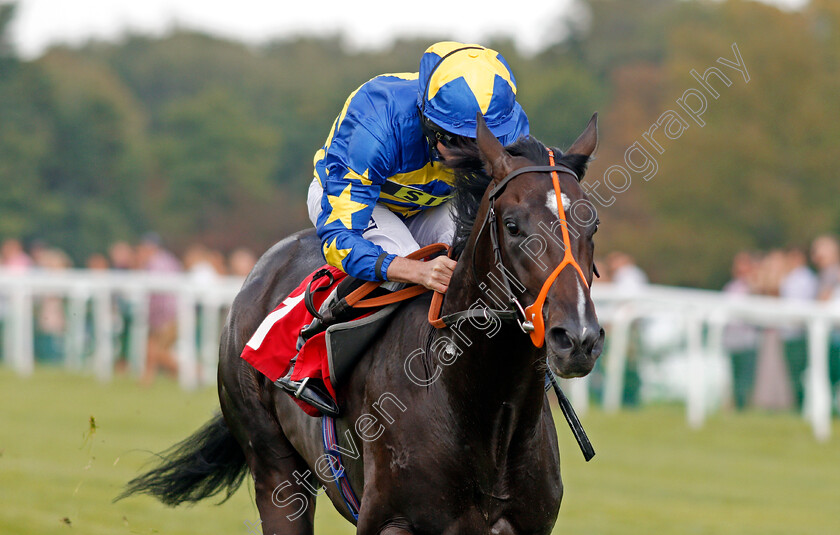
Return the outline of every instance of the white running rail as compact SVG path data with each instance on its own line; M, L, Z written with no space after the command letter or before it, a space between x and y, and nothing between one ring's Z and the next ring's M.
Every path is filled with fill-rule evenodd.
M131 371L139 375L143 370L148 332L148 304L151 293L176 295L178 303L178 339L175 349L179 365L179 384L187 390L215 381L222 314L239 290L243 279L223 276L211 283L200 283L188 274L165 275L134 272L74 270L17 274L0 270L0 321L3 325L3 354L7 364L24 376L33 373L35 361L33 343L33 305L39 296L57 296L66 300L65 365L72 370L80 370L83 366L88 306L92 312L92 368L98 379L109 380L113 373L116 353L113 302L118 297L130 303L132 312L129 358ZM829 376L829 342L832 329L840 328L840 304L823 304L787 301L768 297L733 297L719 292L650 285L633 292L621 291L608 284L595 284L592 291L599 317L607 331L610 343L603 358L604 374L603 407L610 412L620 408L632 324L637 320L666 313L679 320L684 327L691 372L687 397L687 421L693 428L702 425L706 415L704 372L709 355L724 355L723 330L728 323L737 321L767 327L801 327L807 330L809 352L805 384L804 416L809 420L817 440L827 440L831 433L832 392ZM589 400L587 382L586 378L569 382L571 397L579 411L585 411Z

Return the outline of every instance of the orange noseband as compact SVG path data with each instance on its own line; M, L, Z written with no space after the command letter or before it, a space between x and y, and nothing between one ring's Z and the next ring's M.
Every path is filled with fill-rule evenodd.
M561 262L548 277L544 283L534 303L525 308L525 319L533 324L534 328L530 335L533 344L537 347L543 347L545 336L545 327L542 309L550 287L565 267L570 265L574 267L580 276L584 286L588 288L588 284L582 270L572 254L571 244L567 225L568 225L562 200L559 178L557 171L552 171L551 174L558 207L558 214L561 224L564 249L564 257ZM548 149L550 166L555 166L555 160L553 151Z

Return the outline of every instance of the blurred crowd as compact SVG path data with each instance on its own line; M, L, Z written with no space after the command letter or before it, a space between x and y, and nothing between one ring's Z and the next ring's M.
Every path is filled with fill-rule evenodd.
M801 406L803 399L803 379L808 357L807 339L803 327L763 328L747 324L730 324L725 332L725 344L731 356L735 407L787 408ZM809 250L794 247L763 252L743 251L734 256L731 279L722 290L733 296L760 295L807 301L840 301L840 244L835 237L827 235L815 238ZM89 256L83 266L92 270L135 270L153 273L187 273L196 280L210 284L219 276L245 277L256 263L256 254L242 247L227 255L198 243L186 247L181 255L176 255L164 246L159 236L150 232L134 244L122 241L113 243L106 252ZM177 362L173 350L178 334L176 296L169 294L152 294L148 303L148 335L142 384L150 384L161 370L174 376L177 372ZM59 296L38 296L35 302L35 355L42 362L60 362L65 356L68 305L67 299ZM74 267L69 255L40 241L33 241L25 248L19 240L7 239L0 244L0 268L8 272L55 271ZM631 256L622 252L614 251L595 261L600 276L598 283L610 283L619 289L636 290L648 283L648 277ZM136 313L124 298L115 297L113 307L118 368L128 366L131 327ZM836 333L831 346L832 382L840 372L840 333ZM632 376L624 381L634 383Z
M612 251L604 259L595 258L595 265L599 276L595 280L599 283L609 283L621 290L634 290L644 286L649 282L647 274L637 265L635 259L629 254L619 251Z
M795 247L773 250L767 253L741 252L734 257L732 268L732 280L724 287L724 291L731 294L776 296L789 299L826 301L833 300L840 300L840 245L834 236L826 235L814 239L808 255L803 249ZM809 256L815 270L809 266Z
M763 329L747 324L733 324L726 330L726 344L732 359L734 382L734 400L736 407L756 406L767 409L801 408L804 396L804 376L808 361L807 337L804 328L795 326L772 329ZM814 239L808 252L801 248L794 247L761 253L743 251L734 256L732 267L732 279L724 286L723 291L733 296L748 295L774 296L797 301L840 301L840 244L835 236L823 235ZM840 380L840 333L833 333L829 355L831 380L833 384Z
M187 273L197 281L210 284L219 276L245 277L253 267L257 258L253 251L241 247L227 255L198 243L189 245L179 257L165 247L157 234L147 233L135 244L123 241L113 243L106 253L93 254L87 258L84 268L95 270L133 270L154 273ZM177 337L177 298L171 294L151 294L148 303L148 337L141 384L150 385L161 370L172 376L176 375L178 366L173 350ZM37 361L46 363L63 361L66 357L68 301L62 296L38 295L34 303L34 352ZM0 246L0 268L10 273L53 272L75 267L70 257L63 250L35 240L26 249L19 239L6 239ZM136 312L124 296L115 296L112 305L118 371L127 368L132 324L137 321ZM88 325L85 353L89 356L93 352L92 318L89 304L85 321ZM0 305L0 321L6 312Z
M0 246L0 268L19 273L31 270L58 270L76 267L82 267L95 270L115 269L120 270L138 270L164 272L187 272L194 273L198 276L216 276L227 275L243 277L248 274L256 261L256 254L248 248L238 248L231 252L227 257L221 252L197 243L192 244L186 248L180 258L163 246L161 239L156 233L147 233L135 245L123 240L113 243L106 252L92 254L85 261L83 266L75 266L69 255L59 248L51 246L41 240L33 240L26 249L20 240L12 238L4 240Z

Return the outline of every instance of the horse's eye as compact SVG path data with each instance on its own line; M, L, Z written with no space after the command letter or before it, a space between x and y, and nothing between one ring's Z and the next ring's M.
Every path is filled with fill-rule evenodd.
M504 223L508 232L511 236L515 236L519 235L520 230L516 223L512 221L508 221Z

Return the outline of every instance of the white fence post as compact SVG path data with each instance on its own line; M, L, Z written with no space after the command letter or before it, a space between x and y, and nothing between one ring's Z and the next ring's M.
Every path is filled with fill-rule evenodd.
M705 371L703 349L703 321L701 316L694 311L689 311L686 316L686 335L689 371L688 370L687 412L687 420L690 427L696 429L702 426L705 419Z
M114 349L112 307L111 294L105 289L98 289L94 295L93 310L94 334L95 343L94 348L94 371L97 378L103 381L108 381L113 377L114 357Z
M610 341L605 364L603 400L604 411L614 412L621 408L624 385L624 378L629 347L630 329L635 316L633 304L626 304L616 310L609 328Z
M178 380L181 387L188 390L196 389L198 385L198 361L196 355L196 315L194 294L188 291L178 294L178 310L177 314L178 322L177 356L178 364Z
M588 412L589 406L589 394L590 376L568 379L569 391L569 398L579 415L584 416Z
M73 371L80 371L83 367L84 354L86 334L87 306L90 297L90 293L78 287L71 292L68 301L68 308L67 327L65 347L65 365L68 370Z
M127 296L130 309L131 324L129 330L128 355L129 365L133 374L137 376L142 376L145 371L149 330L149 295L138 289L134 289Z
M33 311L33 302L31 290L24 286L15 286L11 292L8 329L9 343L9 357L16 371L22 375L30 375L34 370L34 359L33 342L34 334Z
M209 285L200 286L189 274L153 274L141 272L92 272L84 270L14 273L0 269L0 302L2 306L4 360L20 374L27 375L33 372L35 362L33 300L41 296L57 296L68 301L66 365L71 370L83 369L88 335L88 301L93 304L93 371L99 379L106 380L112 376L114 364L114 297L126 295L131 307L129 358L133 374L141 375L145 364L148 335L149 296L154 293L173 294L178 298L178 336L176 348L181 386L188 389L213 382L218 358L218 344L221 309L232 302L242 283L241 279L223 277ZM723 329L730 322L741 322L764 327L784 327L807 325L809 354L803 412L819 441L830 438L833 396L829 375L829 337L832 329L840 327L840 307L821 303L792 302L770 297L750 296L734 299L717 292L650 285L628 294L604 283L592 288L592 295L609 331L609 346L603 357L604 373L603 406L608 413L621 407L632 324L635 320L667 313L673 315L675 325L685 325L691 379L688 387L687 420L695 428L703 423L707 412L705 375L709 373L711 356L723 354ZM580 411L585 411L588 399L588 380L571 381L570 396ZM196 339L197 303L200 307L201 336ZM710 328L704 343L704 324Z
M216 379L216 369L218 361L220 330L220 313L221 305L215 295L213 294L201 300L200 319L200 335L199 348L200 370L200 380L202 384L213 384Z
M811 424L816 438L821 441L825 441L829 439L831 432L831 402L832 398L829 374L829 363L828 358L830 329L828 321L824 318L816 318L808 324L808 352L809 350L805 402L805 413Z

